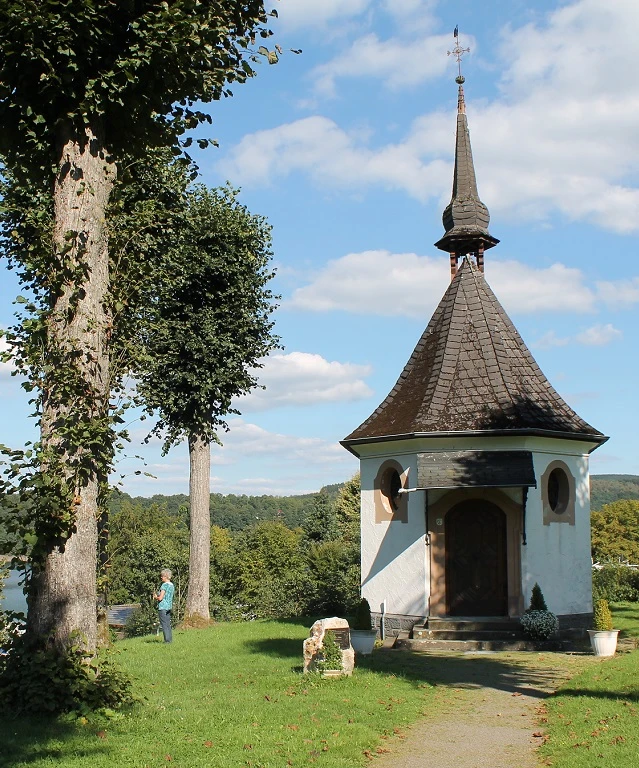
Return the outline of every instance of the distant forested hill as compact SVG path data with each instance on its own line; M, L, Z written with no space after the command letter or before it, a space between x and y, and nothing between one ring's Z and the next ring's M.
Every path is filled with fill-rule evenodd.
M301 525L314 506L317 493L295 496L259 496L210 494L211 523L235 531L242 530L258 521L269 520L280 520L288 527L293 529ZM111 512L117 513L124 503L132 503L146 508L154 504L166 508L170 514L188 517L189 496L184 495L141 497L133 497L121 492L113 492L109 505ZM342 484L333 484L323 489L331 499L335 497Z
M608 475L591 475L591 507L592 511L599 511L603 505L613 502L619 499L639 499L639 476L631 475L619 475L612 474Z

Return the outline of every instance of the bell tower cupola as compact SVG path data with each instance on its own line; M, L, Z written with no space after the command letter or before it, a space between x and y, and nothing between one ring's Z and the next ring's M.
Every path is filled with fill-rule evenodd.
M455 277L460 257L468 254L473 256L479 271L483 272L484 252L500 242L487 231L490 218L488 209L479 197L468 126L464 90L463 86L465 79L461 72L462 55L471 49L460 47L457 27L455 33L455 48L447 53L455 56L458 63L458 75L456 79L458 86L458 105L453 186L451 201L445 209L442 216L445 234L434 246L450 254L451 280Z

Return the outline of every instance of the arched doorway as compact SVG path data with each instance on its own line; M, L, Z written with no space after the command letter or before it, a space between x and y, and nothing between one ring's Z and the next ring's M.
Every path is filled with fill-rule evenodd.
M445 525L446 557L446 608L449 616L502 616L508 614L508 596L506 514L494 503L481 499L470 499L457 504L447 512Z

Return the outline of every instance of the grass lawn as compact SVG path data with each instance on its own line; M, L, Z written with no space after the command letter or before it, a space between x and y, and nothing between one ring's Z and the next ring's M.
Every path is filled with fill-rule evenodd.
M165 645L152 636L119 642L120 660L136 681L136 690L146 700L129 714L85 719L61 718L51 722L20 719L0 722L0 765L15 768L54 766L58 768L156 768L169 765L184 768L232 768L239 766L278 768L316 764L333 768L361 766L377 751L387 751L384 744L427 710L432 711L447 695L427 682L420 658L379 651L349 678L327 680L301 674L302 642L308 633L306 624L282 622L217 624L210 629L175 633L173 645Z
M637 768L639 764L639 650L619 654L609 659L593 660L583 672L570 680L540 708L542 723L548 739L539 752L546 764L561 768L595 768L599 766L613 766L617 768ZM620 603L612 606L614 626L623 630L626 635L639 636L639 604Z

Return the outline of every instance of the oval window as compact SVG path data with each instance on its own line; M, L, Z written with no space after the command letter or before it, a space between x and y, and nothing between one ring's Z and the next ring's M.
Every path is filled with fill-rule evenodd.
M554 468L550 474L547 481L548 504L553 513L558 514L562 514L567 508L569 497L569 485L568 478L565 471L560 468Z

